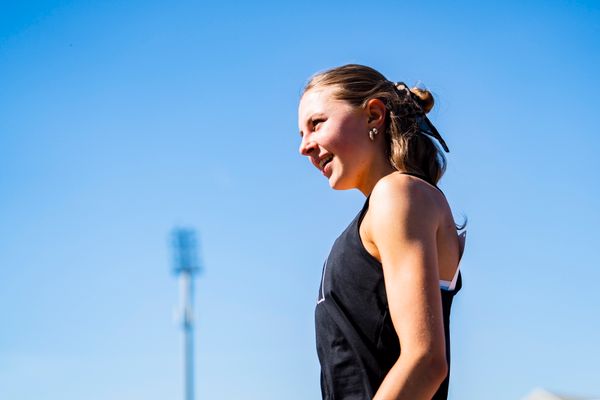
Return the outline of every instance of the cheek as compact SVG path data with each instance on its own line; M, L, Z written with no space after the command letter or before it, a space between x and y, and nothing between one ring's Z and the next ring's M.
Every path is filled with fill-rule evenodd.
M368 134L360 122L353 119L348 119L341 122L337 129L338 134L332 139L332 143L335 139L335 145L338 150L347 153L355 153L356 156L364 146L369 144L365 142L365 138L368 142Z
M368 132L367 132L362 119L354 117L355 116L351 116L341 121L341 129L350 139L355 140L360 139L364 139L363 135L364 136L368 136Z

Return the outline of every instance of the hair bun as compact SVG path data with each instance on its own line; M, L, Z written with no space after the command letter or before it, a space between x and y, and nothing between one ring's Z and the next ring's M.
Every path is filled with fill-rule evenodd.
M432 95L428 90L415 87L409 90L416 96L416 99L420 107L422 108L423 112L428 113L433 108L434 104L434 99Z

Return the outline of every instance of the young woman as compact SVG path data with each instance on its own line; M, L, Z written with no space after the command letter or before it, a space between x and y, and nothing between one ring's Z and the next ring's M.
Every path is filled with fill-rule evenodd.
M432 139L437 140L448 153L448 147L425 115L433 107L433 99L428 91L409 88L402 83L393 83L372 68L359 65L344 65L313 76L305 88L299 105L300 151L328 180L331 187L339 190L357 188L367 197L363 208L335 242L324 265L315 314L317 347L321 370L322 399L337 400L447 399L450 362L449 319L452 297L462 288L458 266L464 246L465 235L457 235L457 228L445 197L436 184L444 173L446 163L445 158Z

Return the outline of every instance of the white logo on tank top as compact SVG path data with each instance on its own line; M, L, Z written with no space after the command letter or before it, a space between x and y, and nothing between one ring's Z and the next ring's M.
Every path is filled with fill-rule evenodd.
M328 255L324 263L322 272L322 276L319 294L317 301L317 305L325 301L324 287L325 275L326 272L329 255Z

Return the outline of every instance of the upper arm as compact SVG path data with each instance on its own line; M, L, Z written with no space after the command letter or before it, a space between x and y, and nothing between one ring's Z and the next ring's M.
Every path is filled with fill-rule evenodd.
M441 296L439 287L436 233L440 218L438 209L430 188L412 180L401 178L386 177L377 184L371 195L370 237L377 248L381 259L390 314L402 348L402 354L411 354L421 356L445 357L445 344Z

